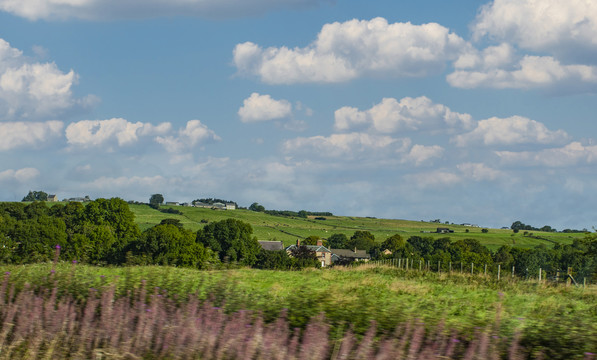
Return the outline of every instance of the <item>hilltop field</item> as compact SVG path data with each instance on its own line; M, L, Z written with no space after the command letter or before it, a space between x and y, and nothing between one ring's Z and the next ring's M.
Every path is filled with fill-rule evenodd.
M172 218L180 220L184 227L194 231L200 229L207 223L232 218L240 220L251 224L255 236L260 240L274 240L283 241L286 246L295 243L298 238L305 238L312 235L318 236L324 239L336 233L341 233L349 237L358 230L371 232L379 242L395 234L400 234L404 239L413 236L423 236L436 238L449 237L454 241L469 238L476 239L493 251L503 245L510 245L514 247L531 248L541 245L552 247L555 243L570 244L576 238L582 238L584 233L566 233L531 231L526 236L523 231L516 233L509 229L493 229L489 228L487 233L483 233L481 227L442 224L433 222L341 216L324 216L325 220L317 220L314 215L307 218L275 216L263 213L241 209L233 210L214 210L201 208L177 206L162 206L166 209L170 208L181 211L184 215L169 214L163 213L144 205L131 204L130 209L135 213L135 219L142 231L158 224L165 218ZM447 234L434 233L438 227L448 228L455 232Z

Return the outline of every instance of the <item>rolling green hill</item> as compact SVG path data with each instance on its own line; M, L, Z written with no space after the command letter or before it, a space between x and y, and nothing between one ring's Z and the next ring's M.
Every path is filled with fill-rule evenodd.
M375 236L376 240L381 242L391 235L399 234L406 238L413 236L429 236L434 238L449 237L454 241L467 238L477 239L488 248L494 250L505 244L518 247L532 248L539 245L550 247L557 243L572 243L573 239L583 237L583 233L557 233L532 231L533 237L524 235L524 231L514 234L512 230L500 229L489 229L488 233L483 233L481 228L458 225L448 225L430 222L341 216L326 216L324 220L317 220L312 215L308 218L273 216L263 213L240 209L224 211L190 207L174 206L164 206L164 208L172 208L181 211L183 215L166 214L153 209L146 205L130 205L131 210L135 213L137 222L142 231L157 224L164 218L170 218L179 219L185 227L194 231L202 228L206 223L232 218L252 224L255 236L260 240L282 240L286 246L295 243L297 238L303 238L313 235L326 238L336 233L342 233L349 237L357 230L369 231ZM438 227L448 227L455 233L443 234L434 233Z

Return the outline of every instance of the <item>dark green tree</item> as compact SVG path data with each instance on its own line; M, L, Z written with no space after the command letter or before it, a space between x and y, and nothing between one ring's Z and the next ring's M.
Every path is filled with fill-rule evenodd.
M42 191L29 191L29 193L21 200L24 201L47 201L48 195L48 194Z
M253 267L260 269L281 270L288 270L293 269L295 263L293 258L289 257L287 252L285 250L275 251L268 251L261 249L257 256L257 259Z
M317 241L322 239L318 236L314 235L310 235L302 241L302 244L307 245L317 245Z
M405 247L406 246L406 242L398 233L387 238L381 245L381 250L388 250L392 252L393 253Z
M164 198L162 194L152 194L149 200L149 206L155 209L159 209L160 205L162 205L164 201Z
M208 252L203 245L195 241L196 237L194 233L188 230L170 223L157 225L143 232L139 239L132 242L129 246L131 253L128 260L134 263L166 265L170 265L186 267L201 268L207 267L210 257Z
M108 263L117 264L123 264L126 260L125 253L125 249L130 242L137 239L140 235L140 231L134 220L134 214L130 209L128 203L121 199L117 198L109 199L97 199L87 204L84 209L85 221L93 225L100 226L109 226L114 235L114 241L105 259Z
M420 256L424 256L432 254L434 249L434 239L429 237L411 236L407 241L413 248L415 252L419 254Z
M331 249L347 249L348 247L348 238L345 234L339 233L338 233L330 236L327 240L328 247Z
M250 224L241 221L236 219L228 219L210 223L197 232L197 241L217 253L221 261L226 262L237 262L246 265L251 265L255 263L257 259L257 255L261 249L256 237L252 236L253 230Z
M256 202L254 202L249 206L249 210L259 212L263 212L265 211L265 207L261 205Z
M312 267L317 267L317 268L321 267L320 261L317 257L315 251L311 250L305 246L298 246L291 250L290 256L292 257L293 261L293 268L299 270L297 269L302 269Z
M166 218L161 220L160 225L164 225L168 224L173 225L181 229L183 228L183 225L181 224L179 219Z
M356 248L362 250L366 250L367 252L375 246L375 238L373 234L368 231L363 231L357 230L349 240L347 244L349 249L353 249Z

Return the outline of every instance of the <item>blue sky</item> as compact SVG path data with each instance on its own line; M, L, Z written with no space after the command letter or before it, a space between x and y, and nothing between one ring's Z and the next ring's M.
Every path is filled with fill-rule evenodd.
M346 215L476 223L482 226L507 227L516 219L535 226L551 225L557 228L590 228L595 225L597 190L597 125L595 120L597 81L597 4L580 0L415 1L235 0L117 0L0 0L0 200L19 200L30 190L43 190L63 198L88 195L92 198L118 196L128 200L147 201L152 193L162 193L168 201L188 201L205 196L232 200L245 207L255 201L270 209L326 211Z

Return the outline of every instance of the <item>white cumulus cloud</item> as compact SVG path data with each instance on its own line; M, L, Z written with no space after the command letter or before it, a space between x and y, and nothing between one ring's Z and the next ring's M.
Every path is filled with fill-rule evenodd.
M597 66L583 65L576 64L570 65L561 64L558 60L550 56L532 56L526 55L518 62L504 68L495 67L483 61L480 69L463 69L457 70L447 76L447 80L450 85L461 88L475 88L479 87L496 88L517 88L526 89L530 88L563 87L567 89L577 88L584 84L597 85ZM459 66L463 67L462 62Z
M507 118L501 118L493 117L489 119L479 121L477 126L473 131L463 134L455 136L452 140L458 147L480 144L488 146L503 145L530 144L555 144L564 142L569 139L569 135L563 130L558 130L554 131L550 130L543 124L534 120L519 116L514 116Z
M0 120L24 120L39 119L58 116L74 110L89 107L98 100L91 95L83 99L74 99L71 88L76 84L78 77L73 70L64 73L53 63L38 63L32 62L17 49L11 47L9 43L0 38Z
M417 166L421 165L435 158L441 158L444 153L444 149L440 146L437 145L427 146L415 144L406 155L402 159L403 162L409 162L413 163Z
M234 62L240 74L257 75L264 83L281 84L319 82L325 83L342 82L363 76L385 76L404 77L423 76L440 71L444 68L447 61L456 60L460 54L470 47L468 43L445 27L435 23L416 25L409 23L397 23L389 24L386 19L377 17L371 20L359 20L355 19L341 23L337 22L324 25L316 40L306 48L271 47L265 49L254 43L248 42L237 45L234 50Z
M473 33L476 38L486 36L499 41L507 41L527 50L544 51L555 54L563 59L567 58L573 61L580 58L587 59L592 58L592 63L597 63L595 56L597 52L597 2L584 0L495 0L481 8L473 28Z
M562 167L573 166L580 163L591 164L597 162L597 145L583 145L579 142L572 142L562 147L546 149L534 152L530 151L517 152L509 151L497 151L496 153L503 163L515 165L535 166Z
M0 122L0 151L4 151L19 148L38 148L44 145L48 142L62 136L63 123L60 121L48 121L46 122Z
M402 149L405 143L411 144L408 140L402 139L397 139L387 136L380 136L363 133L349 133L347 134L333 134L328 137L323 136L303 137L287 140L283 145L284 152L290 154L312 154L323 157L339 157L344 156L351 157L356 154L360 154L390 149L392 145Z
M250 97L244 100L243 105L238 111L238 114L242 122L248 123L266 121L285 118L291 115L292 111L292 105L286 100L275 100L269 95L261 95L257 93L252 93Z
M66 129L66 136L68 144L84 147L94 147L106 144L116 143L119 146L125 146L133 144L138 141L140 136L147 136L163 134L169 131L171 127L171 123L162 123L156 126L148 123L137 122L133 123L121 118L114 118L106 120L84 120L70 124Z
M474 127L474 122L469 114L456 113L443 105L434 103L428 98L423 96L416 98L407 97L400 100L392 98L384 98L382 102L365 111L360 111L356 108L350 107L344 107L335 111L335 129L343 131L361 127L366 127L376 132L383 133L394 133L399 131L436 130L448 128L466 130Z
M87 20L102 20L136 18L150 18L168 16L193 16L209 18L224 18L257 15L274 10L315 6L321 3L329 2L329 0L208 0L105 0L99 1L95 0L0 0L0 10L8 12L32 20L43 19L58 20L72 18Z
M221 139L220 137L216 135L214 131L210 130L207 126L201 123L200 120L189 120L184 128L179 129L177 136L169 135L171 136L159 136L155 139L159 144L163 145L166 150L170 152L179 152L190 149L200 143L207 141L217 141Z
M10 169L0 172L0 181L4 182L7 181L16 181L22 183L32 180L38 177L40 174L39 170L32 168L23 168L16 170Z

